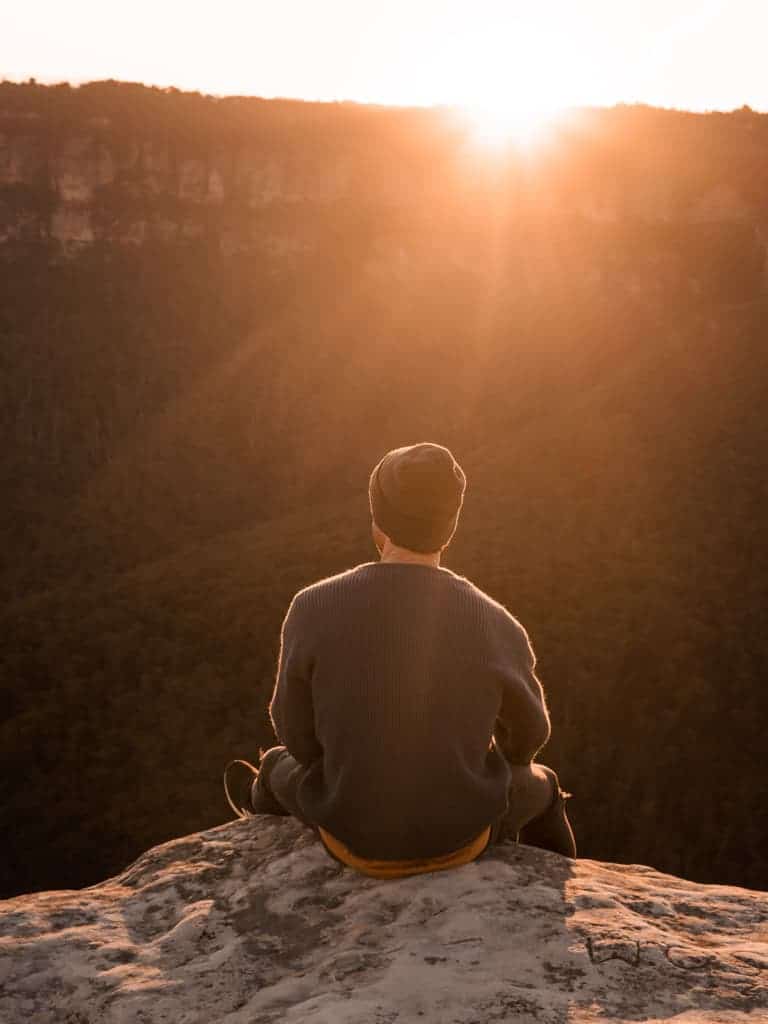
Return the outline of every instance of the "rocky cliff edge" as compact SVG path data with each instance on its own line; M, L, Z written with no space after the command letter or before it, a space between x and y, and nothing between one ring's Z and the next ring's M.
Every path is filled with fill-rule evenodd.
M148 851L120 875L85 890L38 893L0 902L0 1021L69 1024L138 1024L144 1022L255 1024L302 1022L309 1024L485 1024L496 1020L553 1024L630 1021L721 1022L768 1022L768 894L730 886L700 885L643 866L570 859L523 845L504 845L472 865L451 871L386 882L365 878L333 862L308 830L289 819L257 817L179 839Z

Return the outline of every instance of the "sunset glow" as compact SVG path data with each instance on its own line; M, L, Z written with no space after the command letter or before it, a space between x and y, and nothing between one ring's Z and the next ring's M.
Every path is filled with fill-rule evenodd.
M537 107L475 106L464 110L470 124L472 136L479 145L492 150L505 148L510 145L520 148L532 148L546 141L554 126L556 119L565 113L561 110Z
M415 106L458 105L494 111L482 119L489 139L528 137L543 108L641 103L695 110L732 109L746 103L759 110L768 108L768 78L764 73L763 41L768 35L768 3L754 0L647 0L641 5L616 4L614 0L553 1L537 5L514 0L422 0L417 4L394 0L385 5L348 0L289 0L268 6L248 0L223 0L213 9L172 0L162 4L138 0L120 14L94 0L73 0L65 5L48 0L28 0L3 27L0 79L81 82L110 78L205 92Z

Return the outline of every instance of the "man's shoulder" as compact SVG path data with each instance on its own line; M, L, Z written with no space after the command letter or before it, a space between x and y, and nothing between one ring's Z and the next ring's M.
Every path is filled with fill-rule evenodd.
M492 596L478 585L465 577L456 577L466 585L468 594L483 610L490 619L525 632L524 628L520 622L502 602Z
M501 614L509 614L506 608L472 580L445 567L441 567L441 574L450 580L455 591L462 594L466 598L488 609Z
M354 586L365 577L364 570L374 563L364 563L357 566L317 580L299 589L294 596L291 602L292 606L305 606L325 597L329 597L333 592L343 590Z
M472 607L486 623L506 632L512 631L527 638L526 630L519 621L502 602L492 596L471 580L444 567L440 567L439 571L428 577L435 585L447 587L459 596L461 607ZM298 590L291 603L292 608L298 610L323 604L343 596L352 597L355 593L375 584L377 562L368 562L318 580Z

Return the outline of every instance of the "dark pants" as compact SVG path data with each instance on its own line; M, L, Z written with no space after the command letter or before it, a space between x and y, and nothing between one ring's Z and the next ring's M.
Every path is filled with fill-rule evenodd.
M544 765L533 763L529 765L510 765L511 778L508 793L508 807L504 815L491 825L490 845L509 840L549 850L570 857L577 857L575 839L566 812L565 803L570 794L560 789L558 777L554 770ZM313 828L303 817L296 801L297 790L306 770L282 745L270 749L262 757L259 778L254 782L251 793L251 802L256 813L289 814Z

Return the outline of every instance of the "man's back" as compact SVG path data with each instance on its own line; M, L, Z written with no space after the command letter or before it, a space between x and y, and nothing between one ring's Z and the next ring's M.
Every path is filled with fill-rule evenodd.
M509 773L507 761L489 741L499 716L504 727L506 759L528 763L549 738L550 728L543 692L533 670L534 658L525 630L506 610L465 579L445 569L428 565L382 561L363 565L310 586L296 594L284 622L277 684L270 709L277 734L298 761L309 767L296 796L306 819L323 827L360 856L388 859L438 856L466 844L505 811Z

